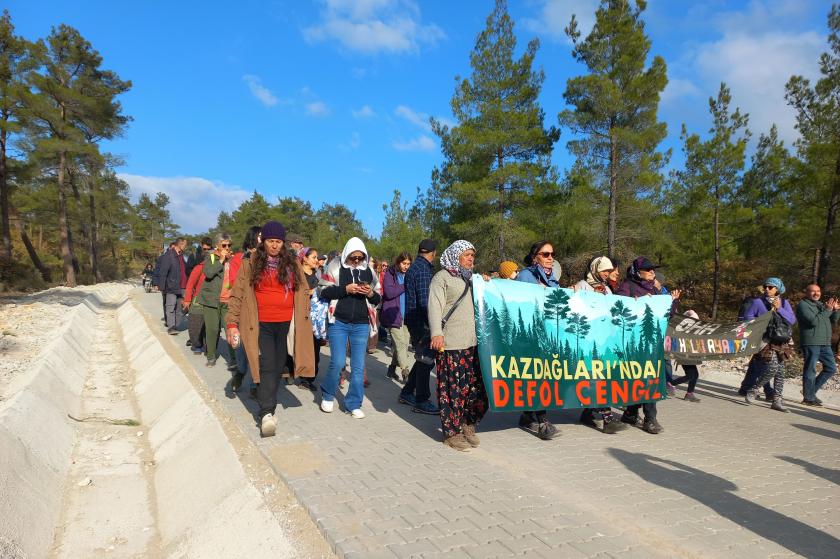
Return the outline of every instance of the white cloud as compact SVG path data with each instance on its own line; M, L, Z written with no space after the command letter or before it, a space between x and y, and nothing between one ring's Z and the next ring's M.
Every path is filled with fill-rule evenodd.
M399 151L433 151L437 149L437 145L433 139L426 135L421 135L407 142L394 142L393 147Z
M310 42L336 41L349 50L366 53L389 52L397 53L418 51L421 44L434 45L446 35L436 24L422 24L420 10L412 0L322 0L321 20L318 24L305 28L303 32L305 39Z
M360 109L356 110L352 110L352 114L354 118L360 119L367 118L371 118L376 116L376 114L372 108L368 105L363 105Z
M702 98L715 97L720 83L725 82L732 92L731 110L737 107L750 115L749 127L755 134L767 132L774 123L778 126L780 137L789 144L798 137L795 127L795 112L785 102L785 85L792 75L802 75L813 80L819 76L818 61L820 55L827 47L825 37L815 30L804 29L796 22L803 17L801 2L788 0L772 3L754 0L743 10L718 13L714 18L720 35L717 39L693 45L690 53L678 64L672 64L669 69L679 75L670 79L678 83L670 93L666 88L666 98L671 104L681 100L686 107L698 96L693 84L703 84ZM695 106L706 111L708 106L703 103ZM692 76L684 81L681 76Z
M556 40L569 41L564 30L570 22L572 15L575 14L578 24L578 29L584 38L588 35L595 23L595 13L599 4L599 0L540 0L539 15L534 18L523 18L522 23L525 28L540 35Z
M274 106L278 103L278 99L269 89L262 85L261 80L258 76L248 74L243 76L243 79L247 84L252 94L264 105L269 107Z
M230 211L250 197L251 193L238 186L232 186L198 177L154 177L120 173L118 176L129 184L132 201L136 202L140 195L145 193L153 197L159 192L165 193L170 199L169 209L174 222L178 224L182 232L194 234L204 232L217 224L217 218L220 211Z
M668 103L686 98L696 98L701 97L703 93L691 80L676 78L669 78L668 84L660 96L663 103Z
M425 130L430 131L431 127L429 121L429 115L425 113L415 111L409 107L404 105L399 105L394 112L398 116Z
M316 117L327 117L330 113L330 109L324 102L318 101L313 102L306 104L306 111L308 115Z

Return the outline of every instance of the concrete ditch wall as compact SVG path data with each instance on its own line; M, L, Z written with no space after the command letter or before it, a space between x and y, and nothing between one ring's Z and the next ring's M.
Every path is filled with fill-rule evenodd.
M277 520L266 506L260 494L250 483L218 420L146 324L145 319L133 305L125 304L117 313L130 363L136 374L135 393L155 459L154 485L157 503L159 528L164 554L169 557L283 557L293 556L293 549Z
M75 423L67 417L68 413L78 416L81 392L87 371L87 351L97 309L115 294L114 290L104 289L99 293L91 295L67 311L73 314L66 323L55 332L55 339L32 368L14 379L8 388L9 398L0 403L0 520L0 556L40 558L47 555L53 542L54 527L61 511L63 488L75 439Z
M92 338L98 310L105 304L116 309L126 351L135 374L135 391L141 413L142 429L146 429L155 459L154 487L159 531L165 557L292 557L295 551L277 521L247 477L217 418L148 328L144 318L128 300L125 287L102 288L67 311L74 314L55 334L55 339L32 368L13 380L6 400L0 401L0 559L34 559L48 556L54 540L55 527L61 513L63 493L78 426L66 414L80 415L82 391L89 364L86 350Z

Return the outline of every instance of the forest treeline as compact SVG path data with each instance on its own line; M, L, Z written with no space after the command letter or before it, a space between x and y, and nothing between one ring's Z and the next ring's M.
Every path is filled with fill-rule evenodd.
M340 248L350 235L363 236L374 255L390 258L401 250L414 250L420 238L432 236L443 243L462 237L477 245L479 269L493 270L503 258L521 261L532 241L549 238L563 263L568 283L574 283L593 254L608 254L624 265L641 253L664 265L668 285L684 287L686 302L708 315L733 315L741 298L769 275L781 276L794 289L814 280L830 291L839 285L837 215L840 205L840 7L833 5L827 15L828 44L819 61L820 75L815 82L793 74L785 87L784 101L795 110L798 140L790 147L780 140L777 129L757 130L750 127L749 108L740 106L724 82L709 90L707 130L689 130L683 123L664 123L658 116L660 98L668 82L667 65L644 30L645 1L601 0L592 30L584 37L573 16L565 30L573 46L571 54L585 71L566 80L565 91L542 92L545 71L534 64L541 43L535 38L519 49L505 0L497 0L469 55L470 75L456 77L451 103L454 124L430 120L444 159L410 205L397 190L383 210L383 227L378 239L367 234L352 210L340 204L313 208L308 201L284 196L271 199L257 192L233 211L221 213L211 231L241 236L249 226L275 218L323 252ZM45 39L32 43L16 36L8 13L0 26L0 176L3 222L3 271L5 282L37 275L44 281L91 281L121 277L137 271L178 229L169 216L165 192L130 204L127 185L115 175L120 160L99 150L98 142L122 133L129 122L117 99L131 84L102 68L102 57L74 29L60 25ZM671 165L672 152L661 147L670 126L681 126L682 166ZM567 108L557 115L546 115L538 102L541 95L561 96ZM554 149L567 149L576 159L570 169L558 170L551 160Z

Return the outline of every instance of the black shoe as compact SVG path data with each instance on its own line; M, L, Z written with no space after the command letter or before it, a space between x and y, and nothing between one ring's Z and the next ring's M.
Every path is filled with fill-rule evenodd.
M175 327L171 327L167 329L167 333L170 335L177 335L178 333L177 329Z
M192 345L192 341L189 339L188 338L185 344L187 347L191 347Z
M232 376L231 382L231 391L236 392L240 389L244 376L242 373L237 373Z
M651 420L646 419L643 423L643 430L651 434L659 434L663 430L661 426L655 419Z
M543 440L550 440L560 435L560 433L552 423L544 419L541 421L533 421L530 417L523 414L520 418L519 423L519 427Z
M299 380L298 386L299 388L309 390L315 392L317 388L314 383L309 379L303 378Z
M396 373L396 365L389 365L388 370L387 368L386 378L390 378L395 380L399 380L400 378Z
M803 400L801 403L806 406L817 407L822 407L822 403L819 401L815 399L816 400Z
M635 426L639 424L639 420L638 416L628 415L627 413L623 413L620 422Z

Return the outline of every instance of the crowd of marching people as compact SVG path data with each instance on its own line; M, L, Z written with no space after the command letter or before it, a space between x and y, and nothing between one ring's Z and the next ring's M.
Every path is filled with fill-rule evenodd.
M187 240L178 237L143 275L144 285L156 285L162 296L163 319L168 334L177 334L185 321L193 354L205 356L207 367L215 367L221 356L219 338L224 330L226 345L224 361L231 373L230 389L236 393L250 377L250 392L259 405L258 420L261 436L273 436L277 428L277 388L284 376L305 390L320 391L320 410L326 414L337 410L337 398L345 382L344 411L355 419L362 419L367 378L366 358L380 340L387 340L392 352L386 375L402 387L396 399L418 413L440 416L443 444L462 452L479 445L477 426L488 409L488 398L480 370L472 290L476 258L475 246L461 239L441 250L433 239L420 240L416 253L401 252L390 260L375 260L359 237L349 238L342 250L324 254L274 220L249 229L239 245L227 234L203 238L193 254L186 255ZM798 323L800 348L803 356L803 406L822 406L817 393L835 373L840 355L831 329L840 322L840 299L822 300L820 285L806 285L803 298L794 308L786 297L782 279L770 276L763 283L763 294L744 300L738 320L748 320L773 312L763 348L753 356L739 392L747 404L754 403L762 389L773 410L787 412L783 399L785 363L796 354L791 327ZM672 313L677 312L682 292L667 289L658 266L642 255L632 261L622 277L619 263L604 255L592 257L581 280L571 284L570 289L634 297L670 294ZM551 241L534 242L521 265L509 260L499 263L485 280L526 282L547 287L561 287L562 270ZM634 424L652 435L662 432L655 402L627 406L619 416L609 407L583 408L580 421L606 434L615 434ZM669 360L664 361L669 396L676 395L676 385L686 384L685 401L700 402L695 393L701 362L685 359L674 363L684 373L676 378ZM519 427L545 441L560 434L542 409L521 414ZM329 365L320 368L320 350L327 344L330 349ZM436 398L430 386L432 370L436 370ZM700 319L694 310L683 310L682 315Z

